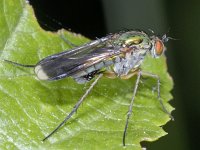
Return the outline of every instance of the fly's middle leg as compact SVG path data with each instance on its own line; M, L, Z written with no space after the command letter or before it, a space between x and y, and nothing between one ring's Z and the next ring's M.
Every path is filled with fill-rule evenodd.
M148 76L156 79L157 81L157 97L160 104L164 112L169 115L169 116L173 121L174 119L174 118L171 114L166 108L164 105L160 95L160 79L158 75L147 72L142 72L144 71L141 72L142 76Z
M132 113L133 106L134 100L136 95L140 80L141 76L141 70L138 70L137 77L135 85L133 92L132 100L131 101L127 115L126 122L123 135L123 146L125 146L125 139L128 127L129 119Z
M103 74L99 74L98 76L86 91L84 94L75 105L73 109L72 110L60 124L48 135L41 141L44 141L48 139L48 138L52 136L55 132L67 122L78 109L79 107L91 91L97 83L99 79L103 76Z

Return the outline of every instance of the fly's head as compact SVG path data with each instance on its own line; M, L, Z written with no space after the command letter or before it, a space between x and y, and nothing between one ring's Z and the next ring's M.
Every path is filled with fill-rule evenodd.
M171 38L169 37L167 37L166 34L161 37L163 38L159 38L159 37L154 35L150 37L152 45L151 49L150 50L152 57L157 58L161 56L164 52L166 49L165 45L163 44L166 42Z

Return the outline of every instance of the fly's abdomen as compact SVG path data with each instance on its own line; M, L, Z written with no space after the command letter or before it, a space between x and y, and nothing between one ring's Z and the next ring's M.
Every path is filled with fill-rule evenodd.
M36 74L38 79L41 80L48 80L49 78L49 77L45 71L45 69L44 71L41 65L37 65L35 68L35 72Z
M50 64L45 65L47 64L38 64L35 68L35 72L37 76L38 79L43 80L58 80L63 78L69 76L69 73L68 68L62 65L61 64L58 68L56 63L48 63Z
M105 71L107 69L105 68L114 64L114 61L112 60L105 60L103 61L102 61L85 69L80 71L73 75L72 76L76 81L77 82L80 84L86 83L87 82L94 78L95 76L96 75Z

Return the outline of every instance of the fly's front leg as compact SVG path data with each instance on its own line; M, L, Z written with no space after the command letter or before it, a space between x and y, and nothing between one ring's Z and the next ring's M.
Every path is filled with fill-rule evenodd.
M142 76L147 76L157 79L157 95L158 101L159 101L162 108L164 112L168 114L171 119L174 120L174 118L171 114L166 108L164 105L162 100L160 96L160 79L158 75L147 72L142 72L144 71L141 72Z
M67 122L78 109L79 107L85 99L87 96L91 91L97 83L99 79L103 76L103 74L99 74L98 76L86 91L84 95L81 97L72 110L60 124L48 135L41 141L44 141L48 139L48 138L52 136L55 132Z

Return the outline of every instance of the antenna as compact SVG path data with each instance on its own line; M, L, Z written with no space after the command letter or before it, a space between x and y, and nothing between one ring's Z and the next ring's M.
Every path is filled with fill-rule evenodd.
M167 37L167 35L165 33L162 37L162 42L164 43L169 41L170 40L181 40L179 39L174 38L170 37Z

